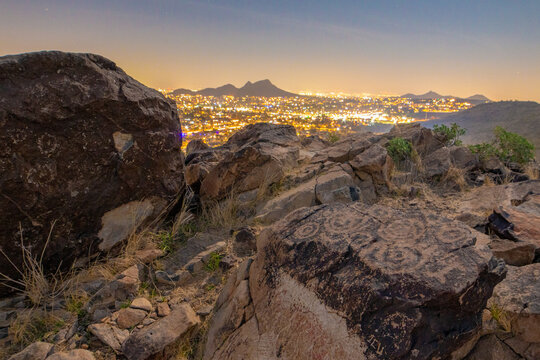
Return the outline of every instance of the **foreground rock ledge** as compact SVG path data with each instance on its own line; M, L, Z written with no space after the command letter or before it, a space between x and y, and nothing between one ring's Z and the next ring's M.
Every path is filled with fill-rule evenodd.
M358 203L320 206L298 210L262 233L258 240L258 252L253 264L245 263L228 281L216 305L215 314L210 325L205 352L205 359L276 358L305 359L419 359L446 358L478 332L481 323L481 313L496 284L505 277L504 263L494 259L487 247L476 245L475 231L460 223L417 210L406 213L376 205L371 207Z
M36 257L41 253L52 225L51 238L43 256L47 268L55 271L59 264L69 267L74 258L99 250L107 251L128 236L138 224L161 212L164 205L183 189L183 159L180 149L180 126L175 105L158 92L143 85L127 75L113 62L99 55L68 53L53 51L0 57L0 215L0 247L18 268L22 263L20 241L22 237L26 246L32 249ZM0 272L15 277L19 273L0 255Z

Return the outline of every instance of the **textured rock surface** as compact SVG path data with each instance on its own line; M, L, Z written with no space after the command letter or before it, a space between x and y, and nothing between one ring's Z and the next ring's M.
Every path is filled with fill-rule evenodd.
M158 92L144 86L127 75L111 61L97 55L54 52L41 52L0 57L0 191L0 212L3 216L0 228L0 247L17 266L21 264L19 223L21 223L24 242L37 254L41 253L49 231L54 223L51 239L45 251L44 259L47 267L55 270L59 263L69 266L74 258L96 250L100 242L97 235L102 226L102 215L128 203L154 197L170 201L183 187L180 125L175 106ZM5 261L0 261L0 272L16 276L14 269Z
M258 240L258 252L247 276L241 266L234 278L230 278L218 300L210 328L205 354L205 359L272 358L311 359L318 358L341 359L428 359L447 356L475 335L479 329L482 310L496 285L504 276L504 263L495 260L486 245L476 245L476 232L462 223L417 210L402 212L377 205L370 207L357 203L313 207L296 211L261 234Z
M502 237L517 241L522 241L531 244L540 249L540 193L530 195L525 198L525 202L517 206L499 206L489 218L489 228Z
M489 246L493 253L496 257L504 260L507 265L520 266L531 264L535 256L535 251L536 247L532 244L526 242L506 240L504 239L497 239L490 242Z
M126 340L129 335L129 330L121 330L115 327L108 324L102 323L96 323L98 324L93 324L88 327L88 331L98 338L102 342L110 347L117 352L121 350L122 343Z
M90 351L82 349L76 349L70 351L55 353L46 358L48 360L93 360L95 359L94 355Z
M234 187L235 193L240 193L258 188L263 183L270 184L281 179L286 169L297 164L299 156L300 141L297 136L294 127L286 125L275 125L264 123L258 123L253 125L249 125L233 135L221 148L213 152L224 152L220 159L208 172L200 182L200 196L204 199L220 199L228 195ZM195 175L189 177L195 178Z
M9 360L45 360L53 347L53 344L42 342L37 342L31 344L24 349L20 352L10 357Z
M493 335L488 335L480 339L471 353L469 353L465 360L518 360L522 358L513 351L510 347L500 340L498 338L496 335L492 334Z
M145 359L164 350L168 345L172 344L179 339L182 335L200 322L198 317L191 307L186 303L182 303L167 316L153 323L149 326L139 331L133 332L125 342L122 347L123 354L130 360L140 360Z
M540 263L536 263L520 267L509 266L506 279L495 288L493 298L489 300L491 304L495 304L504 310L511 322L511 327L512 331L516 336L529 343L540 343Z

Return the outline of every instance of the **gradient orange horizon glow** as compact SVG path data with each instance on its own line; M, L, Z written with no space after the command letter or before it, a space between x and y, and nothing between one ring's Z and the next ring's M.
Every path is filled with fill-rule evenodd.
M434 4L428 1L367 3L351 1L340 2L316 1L309 5L278 1L273 4L256 4L244 1L181 1L165 0L143 1L132 0L108 1L52 0L48 1L6 0L0 4L0 55L42 50L55 50L97 53L113 60L131 76L149 86L156 88L181 88L198 89L231 83L239 87L249 80L269 79L279 87L292 92L308 91L402 95L409 92L422 93L432 90L441 94L465 97L480 93L493 100L527 100L540 101L540 79L540 1L506 2L502 1L456 2L452 4Z

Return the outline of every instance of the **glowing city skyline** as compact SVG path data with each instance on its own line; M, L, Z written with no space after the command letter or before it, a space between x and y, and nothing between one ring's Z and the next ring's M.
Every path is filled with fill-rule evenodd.
M423 93L432 90L442 94L465 97L480 93L494 100L511 99L540 101L540 20L540 1L456 1L452 2L414 1L357 1L267 2L225 1L121 0L111 1L51 0L47 1L7 0L0 3L0 55L42 50L56 50L98 53L111 59L136 79L153 88L186 88L197 89L231 83L240 87L244 82L268 78L281 88L294 92L302 91L383 94Z

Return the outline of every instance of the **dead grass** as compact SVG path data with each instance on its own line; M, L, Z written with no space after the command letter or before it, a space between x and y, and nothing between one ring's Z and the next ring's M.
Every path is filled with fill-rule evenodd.
M0 252L19 274L21 279L16 279L0 272L3 285L23 294L30 300L33 305L39 305L47 301L52 301L64 290L68 283L60 272L60 265L54 275L46 276L43 264L43 257L52 235L55 223L54 221L52 224L42 251L39 257L33 254L30 248L26 247L24 243L22 225L19 223L20 231L20 244L23 262L21 267L16 266L2 249Z
M448 187L456 190L463 191L467 189L468 187L467 183L465 179L465 171L451 165L447 172L441 179L440 184L444 186L444 187Z
M9 333L13 347L10 351L19 351L28 345L34 342L43 340L48 337L57 333L64 325L65 321L51 312L47 312L41 309L31 308L20 312L10 325L9 329Z
M524 173L532 180L536 180L540 179L540 173L538 165L536 163L532 164L530 163L525 166Z
M239 206L238 199L235 193L232 192L224 199L218 202L217 201L209 202L203 206L202 213L199 220L200 228L201 230L214 229L218 228L228 232L239 224L238 211Z

